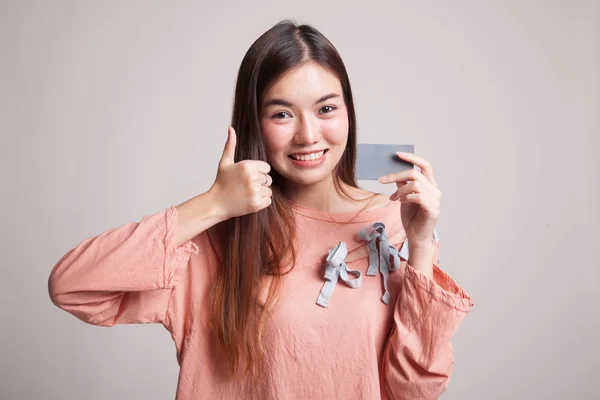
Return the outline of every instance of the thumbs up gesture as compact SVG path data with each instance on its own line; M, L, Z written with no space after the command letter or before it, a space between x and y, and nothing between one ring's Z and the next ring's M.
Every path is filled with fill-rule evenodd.
M268 163L256 160L243 160L236 163L234 159L236 144L236 134L233 128L229 126L228 137L218 168L217 176L213 185L210 190L220 206L222 212L226 219L257 212L269 206L272 201L272 191L269 187L273 181L269 174L271 168Z

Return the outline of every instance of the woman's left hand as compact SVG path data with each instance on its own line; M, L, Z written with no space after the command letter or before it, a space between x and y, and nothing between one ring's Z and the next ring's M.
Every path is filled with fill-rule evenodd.
M413 154L398 152L398 157L419 167L420 171L413 169L386 175L377 180L382 183L396 183L398 190L390 196L390 201L401 200L401 219L411 248L431 246L433 233L440 214L440 203L441 193L435 181L431 164L426 160Z

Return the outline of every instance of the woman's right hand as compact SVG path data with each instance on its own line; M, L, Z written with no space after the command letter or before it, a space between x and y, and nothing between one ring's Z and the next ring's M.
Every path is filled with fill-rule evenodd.
M271 168L269 164L263 161L255 160L243 160L235 163L234 158L236 143L236 135L233 127L228 128L228 137L218 168L217 176L213 185L209 191L217 202L217 206L224 219L231 218L257 212L269 206L272 202L272 191L269 187L273 180L268 174Z

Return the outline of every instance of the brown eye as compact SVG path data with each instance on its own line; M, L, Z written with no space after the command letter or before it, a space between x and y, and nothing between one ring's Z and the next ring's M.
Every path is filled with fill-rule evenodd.
M288 113L284 112L279 112L275 114L271 117L277 119L284 119L285 117L285 115L289 115Z
M325 112L322 113L329 113L335 110L336 108L332 106L325 106L321 108L322 109L320 110ZM325 110L327 111L323 111Z

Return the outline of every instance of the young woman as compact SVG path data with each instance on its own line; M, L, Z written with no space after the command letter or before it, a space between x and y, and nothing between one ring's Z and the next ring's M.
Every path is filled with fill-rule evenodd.
M264 33L249 49L241 64L236 87L232 121L215 182L208 191L185 202L85 240L62 257L49 276L49 292L54 304L88 323L103 326L128 323L162 323L174 339L180 370L177 399L431 399L439 397L447 386L453 363L451 338L474 302L437 264L438 243L433 233L440 211L440 196L430 163L414 154L397 155L420 168L380 177L381 183L395 183L399 189L390 197L360 190L355 179L356 119L350 83L343 62L333 45L315 28L283 21Z

